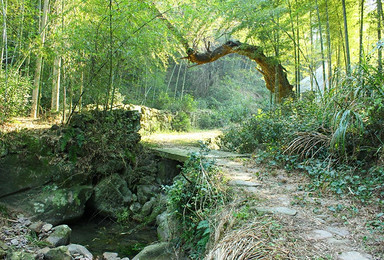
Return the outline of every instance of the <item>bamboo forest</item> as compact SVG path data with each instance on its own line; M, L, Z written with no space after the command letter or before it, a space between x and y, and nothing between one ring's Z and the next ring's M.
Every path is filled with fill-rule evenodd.
M1 0L0 137L0 259L15 260L45 259L50 260L178 260L199 259L204 260L298 259L375 260L384 259L384 14L381 0L31 0Z

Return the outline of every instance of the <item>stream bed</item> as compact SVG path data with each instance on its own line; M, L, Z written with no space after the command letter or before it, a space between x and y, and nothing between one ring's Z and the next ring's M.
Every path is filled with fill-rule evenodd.
M127 257L132 258L146 246L158 240L157 236L156 227L145 227L132 233L129 231L136 227L134 223L129 227L121 225L121 224L108 219L96 218L83 218L78 221L70 225L72 230L71 239L71 243L80 244L86 247L94 256L101 256L105 252L117 252L120 258Z

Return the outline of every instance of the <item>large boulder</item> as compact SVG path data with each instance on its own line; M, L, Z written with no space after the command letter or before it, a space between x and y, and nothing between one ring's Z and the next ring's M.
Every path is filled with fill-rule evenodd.
M94 187L94 193L91 199L91 206L99 213L105 216L109 216L116 217L119 212L123 211L126 207L130 205L134 198L133 194L129 189L126 182L120 175L115 173L105 178L99 183Z
M177 259L176 255L175 254L171 243L166 242L163 242L151 245L150 245L144 248L140 253L135 256L132 260L172 260Z
M92 193L92 186L77 186L65 189L53 185L42 188L35 189L9 196L1 200L5 204L13 208L18 209L31 216L31 220L41 220L56 225L65 222L73 220L82 216L84 212L85 205Z
M157 230L157 234L159 238L160 241L165 242L171 241L173 237L181 235L179 233L179 221L173 215L166 211L157 216L156 220Z

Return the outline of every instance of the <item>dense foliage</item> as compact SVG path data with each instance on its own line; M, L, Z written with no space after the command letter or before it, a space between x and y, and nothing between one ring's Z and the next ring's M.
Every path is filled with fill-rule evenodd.
M288 169L303 169L313 178L313 187L320 190L324 187L329 187L337 193L342 194L350 193L365 201L377 198L379 203L384 203L384 180L383 159L384 129L383 112L384 77L376 68L368 65L362 65L338 85L322 96L309 96L298 101L289 101L271 110L261 111L239 126L235 126L222 137L222 146L228 149L244 152L252 152L259 150L259 160L263 160L272 166L281 163Z

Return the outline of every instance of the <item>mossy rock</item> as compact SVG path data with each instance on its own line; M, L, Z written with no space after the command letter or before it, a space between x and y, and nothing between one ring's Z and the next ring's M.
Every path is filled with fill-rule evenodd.
M20 193L7 197L2 200L3 203L11 207L21 210L27 214L30 215L32 220L42 220L54 225L76 219L82 216L84 212L85 204L92 194L92 186L77 186L66 189L59 188L53 185Z
M70 238L72 230L70 229L68 225L60 225L53 228L53 232L46 238L46 241L50 244L55 247L67 245L70 243Z
M36 157L36 155L12 154L8 154L8 155L0 159L0 179L5 181L0 181L0 197L15 193L22 190L38 187L43 185L57 176L58 169L56 167L49 165L49 157Z
M72 256L71 256L67 246L62 246L55 248L51 249L45 254L44 255L44 259L51 260L71 260L73 259Z

